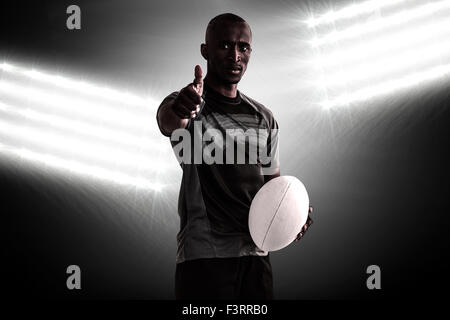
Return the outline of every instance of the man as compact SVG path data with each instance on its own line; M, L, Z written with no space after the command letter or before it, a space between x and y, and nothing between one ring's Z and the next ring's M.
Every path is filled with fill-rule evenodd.
M238 156L228 147L235 148L235 143L227 144L218 136L211 140L215 147L215 159L235 160L210 163L190 161L193 157L186 155L192 150L195 154L195 142L186 144L192 149L183 149L183 159L181 163L183 174L179 198L180 231L177 236L178 244L175 289L176 299L194 299L198 298L219 299L273 299L272 271L268 253L257 248L251 238L248 227L248 215L252 199L265 182L280 175L277 159L271 158L270 164L262 163L259 158L252 162L248 152L252 139L245 140L245 164L235 162ZM210 21L206 31L205 43L201 44L200 53L207 62L207 73L204 80L201 67L197 65L194 70L195 80L179 91L171 94L162 102L158 110L157 119L160 130L166 136L172 136L172 143L175 147L175 133L182 129L189 133L192 139L204 136L205 130L212 129L228 138L231 132L249 132L249 128L268 133L264 146L272 154L278 145L278 125L269 109L238 91L237 86L245 72L250 58L252 35L249 25L241 17L228 13L217 16ZM310 218L297 238L301 237L311 222ZM205 148L204 139L201 145Z

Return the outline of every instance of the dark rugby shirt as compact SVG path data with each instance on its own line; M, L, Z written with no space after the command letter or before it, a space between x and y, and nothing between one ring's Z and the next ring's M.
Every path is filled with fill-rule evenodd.
M273 156L269 164L260 157L261 153L275 155L278 151L278 126L270 110L238 91L237 98L226 97L205 86L203 96L204 102L197 117L189 121L185 133L189 132L190 146L179 152L183 139L171 137L174 150L180 161L182 155L186 156L181 164L183 174L179 196L178 211L180 218L180 230L177 236L178 247L177 256L177 263L198 258L227 257L237 257L247 255L266 255L267 253L256 247L250 236L248 225L249 210L252 199L264 183L264 174L270 174L271 171L262 171L268 167L274 169L279 168L278 157ZM214 143L214 151L207 153L216 158L214 162L207 162L198 151L198 145L202 150L209 145L209 151ZM174 92L165 99L161 105L175 98L178 93ZM194 160L194 154L197 149L197 158ZM206 142L201 140L210 137Z

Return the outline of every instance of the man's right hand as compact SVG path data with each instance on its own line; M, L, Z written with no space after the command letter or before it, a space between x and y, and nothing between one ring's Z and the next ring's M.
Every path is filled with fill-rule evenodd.
M172 109L175 114L181 119L185 119L194 118L200 110L200 106L199 106L202 101L203 85L203 79L201 66L197 65L194 71L194 81L182 89L180 91L177 97L172 105Z

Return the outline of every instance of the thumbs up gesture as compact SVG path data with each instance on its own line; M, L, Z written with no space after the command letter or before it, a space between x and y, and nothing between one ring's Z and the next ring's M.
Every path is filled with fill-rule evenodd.
M196 64L194 71L194 81L182 89L180 91L172 106L174 113L181 119L185 119L194 118L200 110L199 106L202 101L203 87L203 79L202 70L200 66Z
M196 65L196 66L194 70L194 75L195 77L193 83L195 89L200 96L202 95L203 91L203 81L202 70L200 66L201 65Z

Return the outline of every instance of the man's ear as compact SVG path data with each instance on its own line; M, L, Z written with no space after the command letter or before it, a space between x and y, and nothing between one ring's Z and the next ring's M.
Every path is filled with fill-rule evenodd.
M208 60L207 48L206 44L201 44L201 54L205 60Z

